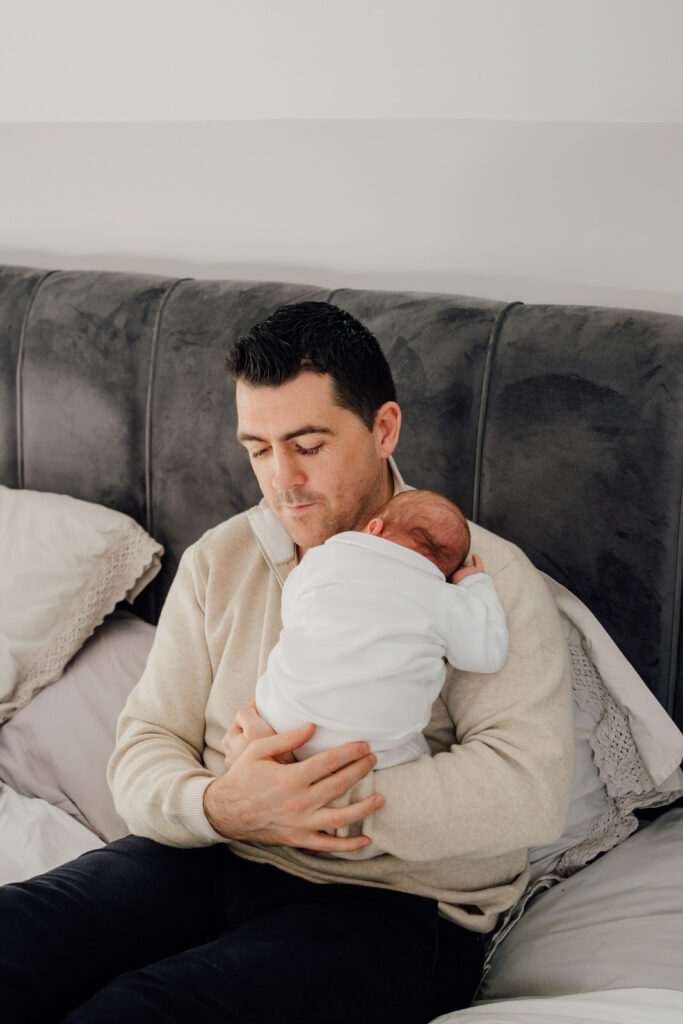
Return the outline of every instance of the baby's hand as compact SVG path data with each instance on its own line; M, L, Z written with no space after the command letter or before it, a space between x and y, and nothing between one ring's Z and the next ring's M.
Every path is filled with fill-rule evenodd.
M457 584L468 576L479 573L485 572L482 560L477 554L473 553L471 562L467 561L450 577L450 583Z

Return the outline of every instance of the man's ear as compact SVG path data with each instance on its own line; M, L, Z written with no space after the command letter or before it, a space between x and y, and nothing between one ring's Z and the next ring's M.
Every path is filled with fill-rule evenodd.
M398 441L401 424L401 409L395 401L389 401L384 404L376 411L373 430L379 445L379 454L387 458L393 453Z
M384 522L382 518L376 517L369 522L365 532L375 536L381 536L384 529Z

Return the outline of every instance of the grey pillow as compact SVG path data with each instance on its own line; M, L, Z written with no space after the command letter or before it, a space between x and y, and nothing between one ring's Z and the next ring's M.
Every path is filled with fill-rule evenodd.
M20 794L42 798L72 815L107 842L128 833L125 824L116 812L106 779L106 765L114 747L117 718L131 690L142 674L155 634L155 628L128 612L114 612L95 632L69 664L61 678L35 695L30 703L0 727L0 778L8 783Z
M537 898L497 948L478 997L484 1001L524 997L550 996L625 988L651 988L683 990L682 952L683 948L683 810L674 808L590 865Z

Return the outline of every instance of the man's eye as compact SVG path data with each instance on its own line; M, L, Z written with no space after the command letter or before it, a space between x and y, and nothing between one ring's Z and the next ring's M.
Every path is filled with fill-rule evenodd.
M316 446L311 448L305 448L301 446L298 446L298 450L300 454L309 455L314 455L318 453L321 449L323 445L321 443Z
M259 450L252 450L250 454L252 459L257 459L261 457L267 453L268 448L263 448Z

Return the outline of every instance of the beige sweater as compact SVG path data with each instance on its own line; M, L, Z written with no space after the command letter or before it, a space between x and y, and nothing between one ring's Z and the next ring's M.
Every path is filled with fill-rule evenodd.
M438 899L444 914L474 930L489 931L523 891L528 875L527 848L551 842L562 834L570 801L573 776L573 734L569 656L556 607L544 581L520 550L472 523L472 549L481 555L506 612L511 645L505 667L494 675L475 675L450 669L425 734L433 756L368 774L348 795L354 801L376 791L386 796L385 806L365 821L362 830L373 840L368 848L341 857L311 856L295 849L227 840L212 829L203 812L204 788L225 769L220 743L237 710L254 698L255 684L279 635L281 585L294 564L292 543L264 504L211 529L185 552L165 604L147 667L120 716L116 748L108 770L117 809L133 833L175 846L190 847L225 842L241 857L270 864L313 881L377 885Z

